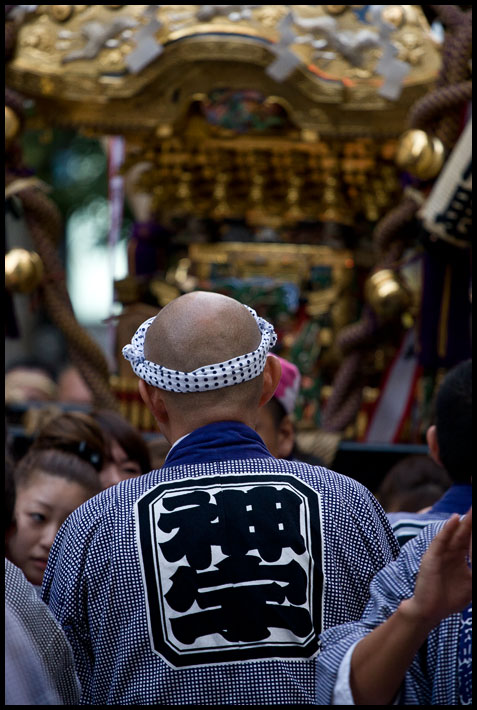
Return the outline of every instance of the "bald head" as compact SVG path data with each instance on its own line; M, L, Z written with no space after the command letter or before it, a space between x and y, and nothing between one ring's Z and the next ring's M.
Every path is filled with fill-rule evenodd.
M155 417L161 431L171 443L196 428L217 421L239 421L253 427L260 407L271 398L280 378L281 367L277 358L267 358L267 354L276 337L271 325L261 319L256 320L248 308L231 298L218 294L206 292L194 292L180 297L169 303L146 328L142 355L139 344L132 348L133 356L138 351L154 371L143 378L143 371L136 372L140 377L139 390L144 401ZM161 384L173 385L176 378L172 372L163 376L170 379L165 383L151 363L156 364L179 375L222 363L221 372L225 384L214 383L219 377L213 367L213 380L206 380L212 375L195 373L193 381L197 384L199 376L204 378L204 388L185 379L186 388L178 391L169 387L161 388ZM241 356L252 353L250 360Z
M184 295L174 300L162 309L147 331L144 347L144 354L147 359L169 369L190 372L203 366L228 360L255 350L260 344L261 334L255 319L245 307L234 299L218 294L200 291Z

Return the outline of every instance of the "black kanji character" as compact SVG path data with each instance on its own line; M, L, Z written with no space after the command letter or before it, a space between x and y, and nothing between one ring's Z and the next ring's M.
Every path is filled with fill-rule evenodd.
M228 558L217 565L218 572L198 573L182 566L173 577L174 585L165 596L168 602L175 610L182 611L196 601L203 611L186 614L171 620L172 628L177 639L185 644L192 644L201 636L219 633L229 642L244 642L261 641L270 637L270 628L287 628L294 636L305 638L312 630L312 622L309 610L286 602L302 604L306 601L307 587L306 574L298 563L293 561L286 565L263 565L258 558L249 556L241 558L240 562Z

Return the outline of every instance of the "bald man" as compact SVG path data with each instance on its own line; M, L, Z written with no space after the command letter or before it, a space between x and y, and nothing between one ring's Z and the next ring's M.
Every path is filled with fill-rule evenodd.
M140 393L172 447L162 468L111 487L81 507L66 522L55 540L44 579L43 596L64 628L72 646L82 687L81 704L188 705L220 705L315 704L318 636L322 629L360 617L368 598L368 587L373 575L399 553L384 512L369 491L355 481L322 468L274 458L254 429L259 410L272 397L280 377L280 363L270 352L277 340L273 327L251 309L230 298L213 293L197 292L178 297L141 326L123 352L138 377Z

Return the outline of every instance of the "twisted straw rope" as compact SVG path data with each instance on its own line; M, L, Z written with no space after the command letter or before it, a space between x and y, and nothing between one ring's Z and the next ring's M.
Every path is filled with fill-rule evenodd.
M16 193L23 205L25 216L34 245L44 265L45 277L42 286L45 305L53 322L65 336L71 361L76 367L91 390L97 406L117 410L120 406L109 387L109 372L107 362L101 349L76 319L64 279L57 276L63 273L63 268L54 245L61 232L62 220L58 208L42 191L35 187L26 187ZM20 150L14 147L8 154L9 163L5 171L5 185L11 184L23 170ZM23 100L15 91L5 88L5 104L11 107L22 124L24 119ZM13 53L16 41L17 27L15 22L7 20L5 24L5 59L9 59ZM6 16L14 6L9 5L5 7Z
M61 217L56 207L42 191L32 186L17 193L25 211L25 216L35 248L42 260L46 275L42 287L46 307L52 320L64 335L68 343L71 360L78 369L92 392L96 403L102 407L117 409L118 404L109 387L109 372L107 363L100 347L78 323L75 317L68 292L63 278L52 277L53 274L63 274L63 268L53 243L61 229Z
M458 100L459 94L462 105L472 97L471 86L465 86L465 80L468 76L468 62L472 55L472 9L464 11L456 6L448 5L432 5L431 7L447 28L446 39L443 50L444 57L436 89L429 97L437 104L436 113L442 112L442 117L436 129L435 134L443 143L449 152L457 140L461 129L460 112L444 113L450 106L446 106L447 94L441 90L453 87L454 98L456 102L452 107L458 108ZM415 117L419 121L419 111Z
M472 50L472 10L463 11L453 5L430 5L447 28L442 65L436 89L418 101L410 111L408 122L411 128L428 128L433 121L436 125L434 133L442 142L447 151L451 150L460 133L461 123L458 109L472 98L472 82L465 79L468 75L468 63ZM334 432L343 431L355 418L361 405L362 391L359 381L365 351L375 339L380 327L378 319L371 316L371 308L366 306L361 320L343 329L336 340L346 356L334 378L332 395L323 411L322 427L325 431ZM420 205L411 197L404 196L402 202L380 221L376 227L373 236L380 256L375 271L390 266L400 258L406 245L409 224L416 216Z

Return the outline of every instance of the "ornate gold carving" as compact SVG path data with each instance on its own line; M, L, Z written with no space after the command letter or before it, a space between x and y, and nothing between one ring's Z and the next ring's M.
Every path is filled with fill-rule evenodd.
M317 142L319 137L317 131L315 130L304 128L301 133L301 138L304 142L309 143L313 143Z
M397 28L401 27L405 19L405 13L403 7L398 5L389 5L384 8L382 12L382 19L386 22L393 25Z
M401 37L400 41L407 49L412 50L416 49L417 47L421 46L421 42L419 36L414 32L404 32Z
M140 154L152 163L141 175L139 189L153 193L153 211L166 218L168 212L246 218L250 225L275 226L294 224L302 219L328 221L351 224L358 214L371 215L373 221L387 209L399 192L397 169L393 162L396 142L356 139L343 142L317 139L311 142L247 136L237 142L228 138L213 138L207 130L190 132L186 123L183 134L172 139L149 143L149 150Z
M73 14L75 9L75 5L50 5L49 8L49 13L52 18L58 22L64 22L68 20Z
M156 298L159 306L163 307L176 298L181 295L180 289L159 279L153 279L149 285L149 290Z
M111 69L117 69L124 66L124 57L121 51L119 49L110 52L106 55L100 58L100 63L104 70Z
M196 268L200 279L209 279L212 264L221 264L228 267L230 273L240 278L245 278L259 273L278 278L285 276L300 284L309 279L310 271L313 267L325 264L331 268L334 282L341 286L344 278L350 273L353 262L351 251L345 250L338 250L323 246L280 244L258 244L229 242L214 244L190 244L189 249L189 258L192 264Z
M440 57L428 35L426 21L419 6L386 6L397 16L403 7L402 24L391 34L404 60L417 63L408 76L399 102L393 103L376 93L383 80L374 71L382 49L362 50L362 65L355 65L340 51L324 66L316 55L315 42L323 38L318 29L308 33L302 28L323 19L350 37L364 30L377 34L377 29L362 21L350 6L255 6L232 15L224 9L204 11L203 6L124 6L73 6L75 11L61 26L50 16L51 6L40 6L37 14L27 16L19 29L18 53L7 67L7 84L36 99L37 113L44 124L74 126L95 135L122 133L134 149L130 162L150 161L151 167L141 178L144 189L148 190L158 213L186 214L193 207L199 215L245 216L250 224L267 226L296 223L300 219L339 221L348 225L358 214L374 221L391 204L399 189L396 170L382 145L401 134L409 105L422 95L436 75ZM288 118L282 128L267 134L252 136L209 124L201 117L199 101L206 104L215 89L225 87L232 91L257 90L269 103L280 105ZM293 29L298 38L288 48L303 60L291 76L280 83L272 79L265 70L275 60L280 22L292 11L295 22ZM153 37L164 46L161 55L134 76L127 71L127 56L136 49L135 34L147 31L149 21L158 20L161 26L152 25ZM370 138L375 150L353 154L344 152L343 144ZM92 52L84 51L94 29L95 45ZM166 146L171 139L177 140L175 149Z
M51 95L54 93L55 89L55 82L51 79L48 77L41 77L40 80L40 84L42 91L45 96Z
M252 73L254 87L266 94L296 93L291 103L306 115L309 101L363 109L363 95L354 93L367 86L366 100L376 99L376 77L374 70L380 52L370 49L362 66L356 66L338 55L325 66L315 57L316 51L308 40L294 43L290 49L304 60L291 78L277 87L263 71L275 58L271 43L280 39L277 27L288 11L287 6L262 6L252 10L250 19L241 19L239 23L221 15L206 23L197 22L196 15L199 6L165 6L156 10L156 17L162 24L155 37L166 47L161 56L136 76L126 72L113 84L109 84L107 96L123 100L138 95L148 86L154 94L154 85L168 85L171 71L178 67L183 78L190 70L189 64L194 64L194 92L207 93L207 87L214 83L213 76L222 78L220 71L211 70L213 62L234 62L234 76L241 76L241 86L248 86L251 65L260 70ZM80 35L85 25L94 22L106 26L115 18L133 18L139 25L127 30L133 37L119 37L122 52L126 56L135 49L134 32L146 26L145 11L151 6L41 6L38 12L27 17L19 30L19 45L21 49L8 68L8 82L20 90L27 73L31 76L30 86L36 85L36 94L42 94L39 78L46 70L51 79L57 81L56 99L104 103L105 95L99 81L108 64L103 58L112 48L104 47L97 58L86 58L64 66L65 49L42 45L40 39L28 39L40 28L54 40L53 30L57 24L48 14L55 8L87 8L82 12L75 11L61 26L73 34L70 38L58 38L63 42L70 42L70 51L80 49ZM420 67L418 75L411 72L406 80L402 103L408 106L413 97L406 98L406 91L414 85L426 88L435 76L439 66L439 55L430 37L426 32L422 12L418 7L406 6L404 23L393 34L393 40L406 46L405 37L412 34L420 54L415 53L408 59ZM371 26L360 22L354 12L343 12L334 19L341 30L352 33ZM293 11L297 17L308 19L328 14L324 6L295 5ZM98 82L95 90L88 96L82 81L85 74ZM392 113L390 103L384 100L375 102L374 110ZM35 49L49 53L42 61ZM184 105L182 101L175 108L177 118ZM389 6L388 10L399 11L405 6ZM65 83L61 81L61 74L69 77ZM325 6L332 8L339 8L348 6ZM118 7L113 15L111 7ZM196 65L203 61L209 64Z
M25 36L20 39L20 45L26 47L36 47L40 45L42 35L42 31L37 29L33 29L29 35Z
M325 5L325 7L328 13L335 16L340 15L348 9L348 6L344 5Z
M36 52L46 53L55 51L55 45L54 34L52 30L44 25L34 28L27 36L21 36L19 41L20 47L24 47Z
M262 7L257 9L254 13L254 19L260 23L265 29L276 29L278 22L285 16L286 12L284 12L284 6L264 5Z
M173 127L169 124L162 124L157 127L157 128L155 133L158 138L162 139L171 137L173 133Z

